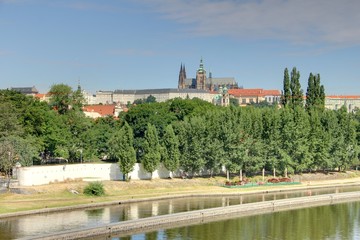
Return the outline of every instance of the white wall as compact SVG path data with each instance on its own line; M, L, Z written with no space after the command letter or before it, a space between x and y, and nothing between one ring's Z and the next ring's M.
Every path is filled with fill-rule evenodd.
M42 185L57 182L64 182L62 181L81 179L86 181L97 180L123 180L123 175L120 171L119 167L117 163L105 163L103 164L70 164L46 166L39 166L23 167L13 170L17 171L18 181L20 186L25 186ZM151 174L145 171L142 165L137 163L134 167L134 169L129 175L133 180L151 179ZM167 178L170 176L170 172L161 164L160 167L153 173L152 177L153 179L160 178Z

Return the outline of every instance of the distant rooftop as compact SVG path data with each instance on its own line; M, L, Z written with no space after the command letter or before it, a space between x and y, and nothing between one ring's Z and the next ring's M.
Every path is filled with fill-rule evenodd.
M117 94L135 94L133 95L140 94L155 94L174 93L207 93L209 92L205 90L195 89L184 89L170 88L166 88L164 89L149 89L131 90L115 90L114 93Z
M11 90L19 92L26 95L34 95L39 93L37 89L36 90L35 86L31 87L12 87Z

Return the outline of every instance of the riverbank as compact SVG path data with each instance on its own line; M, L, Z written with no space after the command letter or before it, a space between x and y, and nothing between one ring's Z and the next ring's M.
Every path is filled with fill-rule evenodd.
M99 197L89 197L82 194L82 191L88 183L83 181L60 183L42 186L20 188L14 193L10 193L0 194L0 218L16 215L28 214L38 212L64 210L94 206L95 205L106 205L120 202L135 201L143 201L156 198L166 198L218 194L216 195L241 194L252 194L257 192L282 191L290 191L310 188L355 185L360 185L360 176L358 172L349 172L345 173L319 174L305 174L301 176L293 176L294 181L299 181L302 183L298 185L280 186L262 186L254 188L238 189L231 189L222 187L225 181L224 177L208 178L180 179L160 179L149 181L133 181L129 182L115 181L107 181L103 182L107 196Z
M347 192L340 193L301 197L249 203L211 208L154 216L132 220L122 221L80 229L70 230L41 235L29 239L44 239L48 240L63 239L87 239L97 237L102 239L111 236L121 237L155 231L159 229L170 229L176 227L207 223L239 217L243 217L289 210L344 203L360 200L360 192Z

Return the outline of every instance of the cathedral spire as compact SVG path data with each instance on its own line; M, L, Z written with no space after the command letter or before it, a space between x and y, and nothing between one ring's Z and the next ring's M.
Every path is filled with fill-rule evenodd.
M178 85L178 89L184 89L185 87L185 83L186 75L185 64L184 66L181 62L181 65L179 75Z
M198 71L200 72L204 71L203 63L203 59L201 56L200 63Z

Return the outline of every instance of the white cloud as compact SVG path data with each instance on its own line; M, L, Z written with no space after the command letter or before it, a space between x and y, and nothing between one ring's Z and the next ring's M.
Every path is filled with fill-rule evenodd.
M183 30L189 34L200 36L231 36L239 38L254 39L278 39L297 44L327 43L345 45L360 43L360 30L358 26L360 19L358 12L360 8L360 1L356 0L241 0L229 0L225 1L205 0L189 1L191 0L138 0L150 6L151 10L160 14L162 18L173 21L183 25Z

